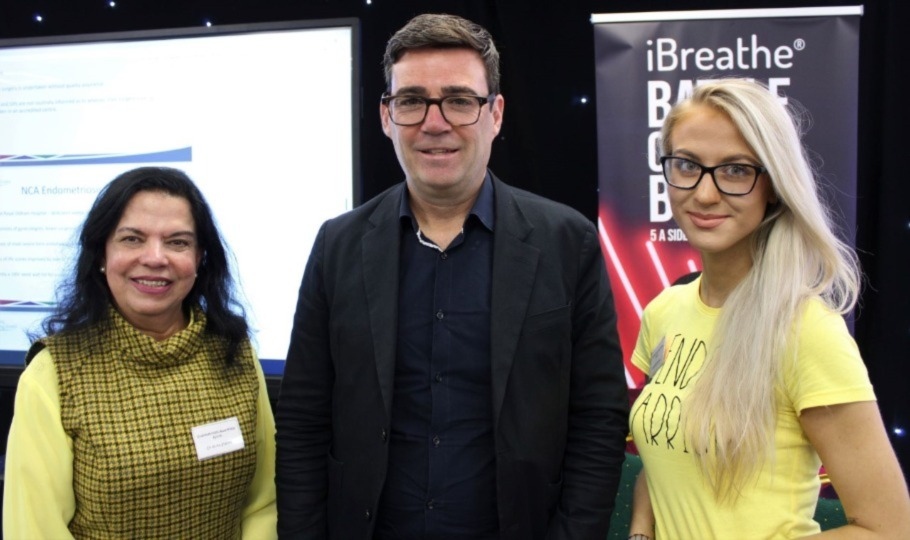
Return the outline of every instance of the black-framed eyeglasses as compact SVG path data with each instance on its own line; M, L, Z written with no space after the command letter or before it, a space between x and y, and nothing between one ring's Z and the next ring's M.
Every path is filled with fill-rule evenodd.
M457 127L472 125L478 121L483 106L488 103L492 103L497 94L491 94L485 97L473 95L452 95L439 98L431 98L414 95L383 95L380 102L389 107L391 121L400 126L413 126L423 123L426 117L431 104L439 106L443 118L451 125Z
M678 189L691 190L696 188L705 174L709 174L719 192L733 196L741 196L749 194L754 188L760 175L769 171L764 167L746 163L723 163L712 167L708 167L689 159L675 156L661 156L660 160L665 178L668 184Z

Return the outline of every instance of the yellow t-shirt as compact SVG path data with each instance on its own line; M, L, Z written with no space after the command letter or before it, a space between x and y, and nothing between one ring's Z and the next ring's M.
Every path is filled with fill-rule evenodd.
M679 421L685 414L686 399L699 375L720 310L704 305L698 294L700 279L691 283L667 289L646 307L632 362L650 376L651 380L633 405L630 417L630 430L643 461L656 522L656 538L677 540L796 538L819 532L819 525L812 520L819 492L819 458L801 428L798 417L802 410L813 407L862 401L874 401L875 397L865 366L841 316L827 308L819 299L809 301L802 315L796 347L796 359L784 374L785 387L779 397L774 462L765 464L758 476L748 484L735 504L718 504L687 448ZM651 355L663 340L662 364L650 375Z

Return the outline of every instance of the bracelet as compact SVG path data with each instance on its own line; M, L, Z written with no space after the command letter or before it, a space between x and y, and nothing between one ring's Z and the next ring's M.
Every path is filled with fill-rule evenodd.
M648 536L644 534L640 533L629 535L628 540L650 540L652 539Z

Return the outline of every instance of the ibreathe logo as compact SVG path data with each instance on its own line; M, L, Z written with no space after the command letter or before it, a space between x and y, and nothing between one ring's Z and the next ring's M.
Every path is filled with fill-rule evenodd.
M735 46L710 48L711 47L693 48L680 47L674 38L658 38L654 40L647 40L646 58L648 72L688 71L689 69L703 71L745 70L766 69L790 69L793 65L794 52L806 48L805 40L799 39L795 40L792 46L782 45L772 48L760 44L756 34L752 34L748 42L742 37L736 38Z

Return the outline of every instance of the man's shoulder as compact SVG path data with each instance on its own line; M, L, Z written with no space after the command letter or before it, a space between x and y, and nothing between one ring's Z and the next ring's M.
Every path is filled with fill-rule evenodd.
M326 226L336 228L345 228L354 225L358 225L376 218L375 214L381 207L387 210L390 215L397 215L398 203L399 202L404 183L402 182L394 185L360 205L348 211L326 221Z
M584 228L593 227L593 223L579 211L565 204L508 184L499 180L496 184L497 190L497 197L501 199L501 208L508 210L514 209L526 218L532 224L536 226L547 224L554 225L561 225Z

